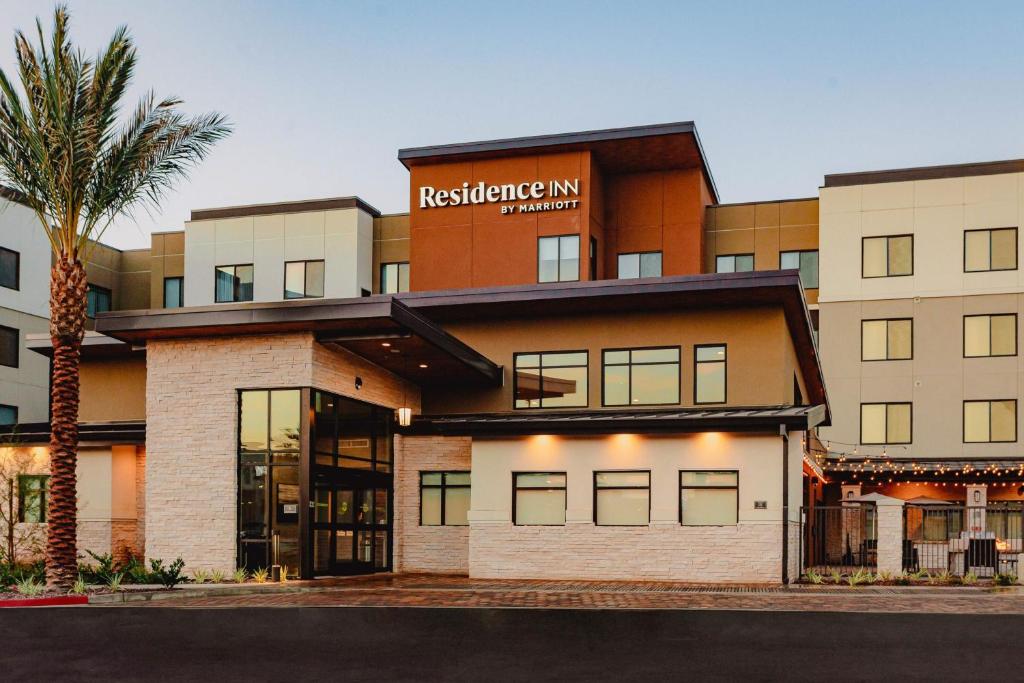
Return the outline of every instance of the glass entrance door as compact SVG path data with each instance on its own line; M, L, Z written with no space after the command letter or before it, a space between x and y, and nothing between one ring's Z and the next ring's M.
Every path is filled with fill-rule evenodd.
M387 488L375 488L343 485L317 486L315 493L315 509L313 526L314 572L318 574L353 574L387 570L390 544L389 502L390 492Z

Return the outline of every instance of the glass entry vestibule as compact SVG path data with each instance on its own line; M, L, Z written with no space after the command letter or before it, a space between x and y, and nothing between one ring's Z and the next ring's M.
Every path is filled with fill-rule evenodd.
M291 576L305 577L390 570L392 553L391 522L393 514L392 431L394 411L314 389L241 390L240 394L238 526L238 566L251 570L278 564Z

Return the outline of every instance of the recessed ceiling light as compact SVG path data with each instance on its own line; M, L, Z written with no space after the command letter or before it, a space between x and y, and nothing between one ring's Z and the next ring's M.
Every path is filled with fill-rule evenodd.
M387 342L383 342L381 343L382 347L390 347L391 345L391 343Z
M423 369L424 369L428 368L428 364L422 363L418 366Z

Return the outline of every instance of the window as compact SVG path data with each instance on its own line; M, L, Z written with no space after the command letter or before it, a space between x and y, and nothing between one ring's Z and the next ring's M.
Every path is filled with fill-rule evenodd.
M594 473L594 521L596 525L621 526L641 526L649 524L650 510L650 471L606 471Z
M515 525L564 525L566 514L566 473L533 472L513 473L513 521Z
M906 444L911 443L912 427L912 412L910 403L867 403L861 405L861 432L860 443L865 444Z
M588 353L584 351L570 352L522 353L514 356L514 408L524 408L584 407L588 405Z
M900 235L898 236L872 237L862 238L862 278L901 276L913 275L913 235Z
M963 405L963 439L965 443L998 443L1013 442L1017 441L1016 430L1016 418L1017 404L1016 400L994 400L990 401L965 401Z
M682 525L694 526L736 525L738 515L738 471L680 471L680 521Z
M1017 270L1017 228L1002 228L998 229L968 230L964 232L964 272L1011 270Z
M164 308L178 308L184 306L183 289L183 277L166 277L164 280Z
M698 404L711 403L724 403L727 399L727 348L725 344L719 345L699 345L695 346L694 391L694 402Z
M215 302L244 302L253 300L253 281L254 271L252 263L241 265L217 266L215 273Z
M47 498L49 475L18 475L18 521L22 523L45 523L47 519Z
M997 315L980 315L964 316L963 330L964 336L964 357L1014 356L1017 352L1017 314L999 314Z
M16 290L20 289L20 256L19 252L0 247L0 287Z
M618 279L630 279L654 277L662 277L662 252L643 252L641 253L624 253L618 255Z
M454 471L450 472L420 472L420 524L424 526L468 526L468 511L470 507L470 473L463 471Z
M861 348L863 361L904 360L912 358L912 319L889 319L885 320L862 320L862 341Z
M579 280L579 269L580 247L578 234L552 237L542 237L538 239L538 283L574 281Z
M11 367L19 367L19 362L20 334L18 330L10 327L0 326L0 365Z
M817 250L806 250L802 251L786 251L780 252L780 269L799 269L801 282L805 289L813 289L818 288L819 254Z
M754 270L754 254L736 254L734 255L721 255L716 258L716 273L750 272Z
M409 275L410 271L408 262L381 263L380 287L383 294L391 294L405 292L409 292Z
M986 530L999 539L1021 538L1024 520L1022 509L1019 504L1006 504L1000 509L988 508L985 515L986 525Z
M598 279L597 257L598 247L598 242L596 237L592 236L589 239L589 279L592 281Z
M324 296L324 260L311 260L309 261L285 262L285 274L284 299L315 298L320 298Z
M0 405L0 426L15 426L18 422L18 407L9 405Z
M608 350L603 351L603 406L679 404L680 400L680 347L667 347L663 348Z
M106 312L111 310L111 305L112 295L109 289L90 284L89 283L87 291L87 316L93 318L98 313Z

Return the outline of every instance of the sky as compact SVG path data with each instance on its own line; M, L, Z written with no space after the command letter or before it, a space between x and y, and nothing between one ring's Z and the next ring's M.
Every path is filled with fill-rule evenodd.
M154 210L117 221L103 240L121 248L148 247L150 231L181 229L192 209L356 194L385 213L408 210L408 173L397 160L398 148L690 120L695 122L723 203L814 196L826 173L1017 158L1024 158L1024 2L708 2L656 1L348 2L261 0L69 0L73 40L92 54L124 23L136 38L140 56L131 104L146 90L183 97L186 112L221 111L231 119L235 132ZM0 0L0 69L12 69L14 30L32 29L37 15L49 26L53 3Z

